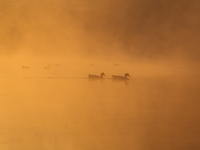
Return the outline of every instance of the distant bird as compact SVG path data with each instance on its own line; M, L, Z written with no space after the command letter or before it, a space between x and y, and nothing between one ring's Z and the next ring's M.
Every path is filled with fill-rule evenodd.
M48 64L48 66L44 66L44 69L49 70L47 69L51 69L51 68Z
M125 73L125 75L123 76L116 75L112 75L113 79L124 80L130 79L126 77L130 77L129 73Z
M88 78L98 78L103 79L103 75L104 77L105 75L103 71L100 75L101 76L95 75L93 75L89 74Z
M93 67L95 65L91 64L89 66Z
M22 69L29 69L29 66L22 65Z
M114 64L114 66L121 66L118 64Z

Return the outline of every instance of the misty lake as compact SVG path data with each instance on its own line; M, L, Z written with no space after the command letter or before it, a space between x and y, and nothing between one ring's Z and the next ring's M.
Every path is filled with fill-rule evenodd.
M0 150L200 150L200 13L200 0L64 0L0 0L0 126ZM111 78L130 73L130 80L122 81L115 81ZM99 75L105 73L104 79L92 80L88 79L89 74L94 75Z
M36 77L5 77L0 78L0 149L3 150L107 150L129 150L179 150L195 150L200 149L200 122L199 118L200 110L200 92L199 94L200 86L199 82L191 78L167 77L160 77L132 78L127 81L114 81L108 78L100 80L90 80L87 78L74 78L62 77L58 78Z

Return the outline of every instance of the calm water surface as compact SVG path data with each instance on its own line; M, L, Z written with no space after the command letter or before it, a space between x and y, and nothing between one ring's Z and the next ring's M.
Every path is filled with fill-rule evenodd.
M123 149L138 150L195 150L200 149L200 121L199 117L200 113L200 87L199 82L191 78L168 77L150 78L134 78L128 81L113 81L112 79L96 80L89 80L85 78L32 78L12 77L14 78L0 78L0 149L3 150L95 150L125 150Z

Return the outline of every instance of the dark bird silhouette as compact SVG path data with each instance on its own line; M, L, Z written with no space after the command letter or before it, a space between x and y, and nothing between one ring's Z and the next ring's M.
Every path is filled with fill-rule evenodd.
M123 76L116 75L112 75L113 79L124 80L130 79L126 77L130 77L129 73L125 73L125 75Z
M103 71L100 75L101 76L95 75L93 75L89 74L88 78L98 78L103 79L103 75L104 77L105 75Z
M29 66L22 65L22 69L29 69Z

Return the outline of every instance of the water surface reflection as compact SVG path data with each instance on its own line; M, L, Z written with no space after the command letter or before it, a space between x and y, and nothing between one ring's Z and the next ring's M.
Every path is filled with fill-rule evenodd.
M87 78L0 78L0 95L1 99L0 104L0 149L5 150L30 149L47 150L86 149L108 149L112 150L131 149L139 150L182 149L186 150L193 149L200 149L199 141L200 137L199 104L200 106L199 81L186 78L182 79L178 78L164 78L138 78L122 81L109 79L91 80Z

